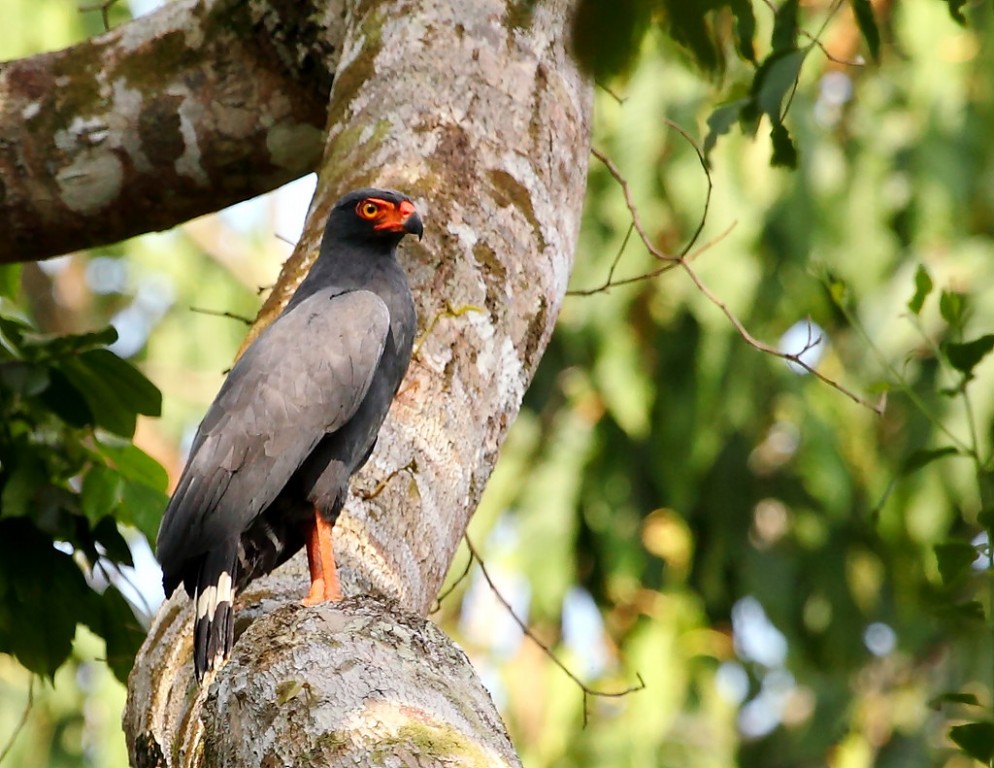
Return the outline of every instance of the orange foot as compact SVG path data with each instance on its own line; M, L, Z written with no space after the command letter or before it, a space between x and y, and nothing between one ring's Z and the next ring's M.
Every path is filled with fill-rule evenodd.
M332 545L332 527L315 507L313 521L310 525L306 538L306 546L311 582L308 594L302 601L303 605L308 606L327 601L340 601L342 597Z

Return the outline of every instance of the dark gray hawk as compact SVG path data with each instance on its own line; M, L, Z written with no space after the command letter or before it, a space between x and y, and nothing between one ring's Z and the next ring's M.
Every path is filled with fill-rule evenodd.
M233 600L248 582L272 570L306 545L312 583L304 604L341 599L330 533L345 501L351 476L369 459L380 428L409 364L416 325L415 309L404 272L395 258L397 245L406 234L422 235L422 223L410 199L395 191L364 188L345 195L332 208L317 259L280 316L257 337L232 368L198 430L188 460L164 515L157 539L157 557L163 568L163 584L167 597L182 583L195 602L194 661L198 681L230 652L233 641Z

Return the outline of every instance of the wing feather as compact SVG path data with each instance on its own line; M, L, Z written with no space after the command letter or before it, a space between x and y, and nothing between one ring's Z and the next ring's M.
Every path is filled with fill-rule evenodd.
M363 290L346 292L331 288L314 294L274 321L236 362L199 428L186 466L164 516L157 540L157 555L167 571L210 548L213 543L244 530L275 498L325 434L337 431L353 416L368 391L384 349L390 326L389 308L375 293Z

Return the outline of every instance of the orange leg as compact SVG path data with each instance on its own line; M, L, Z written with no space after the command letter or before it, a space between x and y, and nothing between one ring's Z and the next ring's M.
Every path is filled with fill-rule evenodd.
M313 521L309 526L306 538L306 548L310 573L311 583L308 595L303 599L302 604L311 605L326 601L338 601L342 598L332 544L332 527L315 508Z

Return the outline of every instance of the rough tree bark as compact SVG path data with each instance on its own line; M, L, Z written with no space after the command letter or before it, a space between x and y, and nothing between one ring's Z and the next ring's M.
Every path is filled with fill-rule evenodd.
M416 297L422 329L428 328L370 462L354 483L352 497L334 533L345 593L355 597L338 606L299 608L305 580L299 560L249 588L237 601L239 635L232 659L202 691L196 688L190 667L190 604L178 594L158 614L132 674L125 725L133 765L514 765L518 762L487 696L460 653L425 619L552 330L569 277L586 179L591 93L566 53L570 0L440 0L416 5L398 0L350 0L336 17L333 5L218 0L169 9L169 48L180 67L164 69L167 89L199 69L227 78L249 125L264 126L279 86L248 84L239 78L286 83L283 93L321 89L322 79L301 77L300 61L314 72L333 72L319 180L304 234L259 318L264 323L279 310L315 255L324 218L336 196L367 183L400 188L414 197L427 226L423 244L406 244L401 257ZM17 221L25 233L66 221L71 233L58 242L61 249L93 243L93 216L115 221L133 161L129 142L141 140L142 117L150 107L174 133L172 164L187 156L224 205L225 166L211 167L205 152L194 158L180 107L186 97L164 102L153 73L154 39L129 51L124 29L86 45L116 47L115 72L149 66L145 89L131 92L130 123L105 120L107 135L96 143L129 171L114 197L77 221L64 196L51 202L60 180L50 178L44 204L26 202L42 170L12 198L10 174L17 176L19 158L0 160L0 176ZM263 131L253 130L239 162L243 180L272 165ZM99 72L86 96L105 115L115 115L115 89ZM250 20L253 37L217 42L226 14ZM195 146L227 143L223 120L198 123ZM63 109L49 130L54 135L88 119ZM81 183L106 190L107 159ZM291 105L283 118L298 126L315 124ZM150 206L143 208L148 228L163 225ZM301 132L300 162L313 150ZM187 215L182 205L168 202L176 217ZM6 130L12 110L3 109L0 118ZM294 37L305 21L309 35Z
M281 32L309 45L310 54L294 60L281 37L270 32L276 12L264 2L179 0L157 12L71 48L0 65L0 230L7 235L0 263L40 259L174 225L272 189L314 169L322 150L328 91L337 59L331 51L315 56L324 47L340 51L342 0L329 0L321 16L303 2L281 12Z

